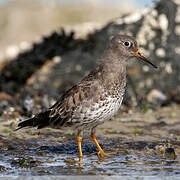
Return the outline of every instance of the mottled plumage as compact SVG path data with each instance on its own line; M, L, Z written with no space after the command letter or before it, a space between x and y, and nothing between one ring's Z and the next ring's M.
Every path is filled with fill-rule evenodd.
M95 68L90 74L83 79L76 85L71 88L51 107L45 112L43 112L23 122L19 123L20 128L28 126L32 127L36 127L40 128L49 127L60 129L72 128L77 132L78 146L80 144L82 138L78 139L80 137L83 130L90 129L91 131L91 136L93 140L97 146L102 156L105 154L99 146L96 140L94 135L96 126L102 123L110 118L117 112L120 107L122 102L126 84L126 65L128 60L132 57L138 57L146 61L155 67L155 66L146 59L141 53L138 49L136 41L131 37L123 35L117 35L111 39L106 49L101 57L102 63ZM80 152L79 157L82 157L82 153ZM80 146L79 146L79 152L81 150Z

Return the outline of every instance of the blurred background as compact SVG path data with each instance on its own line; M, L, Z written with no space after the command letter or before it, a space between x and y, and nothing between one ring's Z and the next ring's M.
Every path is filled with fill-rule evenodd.
M1 30L0 37L0 54L1 60L3 55L12 56L8 51L8 47L21 46L26 41L29 43L35 42L42 37L40 36L49 34L53 31L58 30L63 27L69 30L76 29L76 36L86 36L88 32L92 32L96 28L102 27L106 23L125 14L132 12L138 11L147 6L152 6L152 0L141 0L137 1L133 0L120 0L122 1L115 0L111 1L99 0L75 0L77 1L69 0L27 0L29 1L21 0L0 0L0 26Z
M134 36L137 40L145 55L149 57L153 63L159 67L158 71L153 70L146 64L134 60L129 64L128 71L128 86L124 102L128 107L140 107L144 104L167 105L172 103L180 103L179 89L180 79L180 65L179 61L180 47L179 41L180 31L180 13L178 0L155 1L149 0L124 0L120 1L116 0L111 1L99 0L80 0L74 1L70 0L66 1L62 0L31 0L27 1L23 0L0 0L0 97L6 105L1 108L1 114L7 106L13 103L22 105L26 111L32 113L35 108L37 103L35 97L38 97L41 108L46 108L53 104L55 99L65 91L77 82L97 65L98 59L103 51L110 36L119 33Z

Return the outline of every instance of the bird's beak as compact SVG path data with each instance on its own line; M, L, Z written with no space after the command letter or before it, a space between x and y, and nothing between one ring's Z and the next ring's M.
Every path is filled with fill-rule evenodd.
M135 55L138 59L139 58L145 62L146 62L151 65L155 68L159 68L158 67L148 60L142 53L138 48Z

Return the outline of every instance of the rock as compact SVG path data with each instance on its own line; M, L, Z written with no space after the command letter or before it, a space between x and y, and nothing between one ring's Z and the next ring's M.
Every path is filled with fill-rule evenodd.
M27 97L24 101L24 108L23 106L24 110L28 111L32 111L32 110L34 106L34 99L29 96L27 96Z
M0 166L0 172L6 171L6 167L5 167L1 165Z
M91 54L87 52L83 52L82 48L77 50L74 50L64 55L57 57L61 60L58 61L54 60L49 61L42 66L37 72L33 74L30 79L27 80L27 86L28 86L39 91L56 95L60 92L62 92L69 88L70 88L76 83L95 66L94 58Z
M28 78L32 75L45 63L50 59L51 59L56 56L62 55L68 51L78 47L81 40L75 40L74 37L74 33L72 32L66 35L63 29L58 33L54 31L50 36L42 37L42 41L33 45L32 48L18 55L15 59L11 61L6 65L3 66L0 72L0 91L4 91L12 95L18 92L20 92L21 88L24 87L25 84Z
M156 89L152 89L154 90L151 90L147 96L147 98L148 102L156 104L161 104L167 100L167 98L165 94L164 94L160 91Z
M11 100L12 98L12 96L11 96L5 92L0 92L0 101L5 100Z
M178 157L177 156L175 152L174 148L166 148L164 153L164 157L167 158L169 158L174 160Z

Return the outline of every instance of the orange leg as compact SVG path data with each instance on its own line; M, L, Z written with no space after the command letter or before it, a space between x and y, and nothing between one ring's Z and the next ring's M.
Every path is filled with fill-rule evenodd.
M79 154L79 164L81 167L82 159L82 155L83 157L81 145L82 140L82 136L79 136L78 134L77 139L78 146Z
M98 156L102 158L102 157L106 156L110 156L111 155L116 154L116 152L107 153L106 154L100 146L96 138L95 133L91 133L91 137L93 141L97 147L99 151L98 154Z

